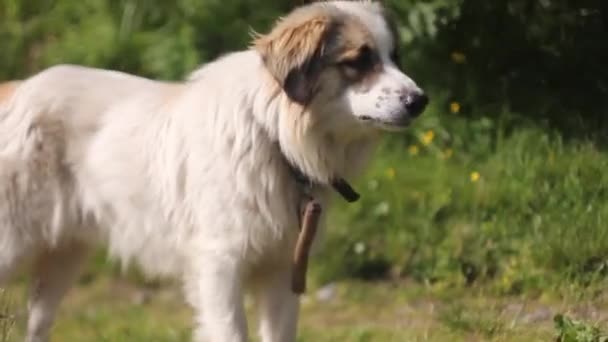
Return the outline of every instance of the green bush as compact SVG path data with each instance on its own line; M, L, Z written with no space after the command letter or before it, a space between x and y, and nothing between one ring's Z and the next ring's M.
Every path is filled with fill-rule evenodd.
M604 1L587 1L548 0L538 1L515 0L493 1L478 0L434 1L392 1L403 21L405 37L409 43L405 57L410 61L411 67L436 89L449 90L452 98L470 105L487 107L496 116L505 107L514 112L525 114L526 118L558 128L566 137L591 138L606 142L608 99L608 69L605 62L608 58L608 45L605 41L608 24L608 4Z
M222 53L246 47L249 41L251 28L265 30L277 16L287 10L289 1L254 0L229 2L214 0L205 1L185 0L170 2L159 0L86 0L82 1L48 0L34 2L21 0L6 0L0 7L0 50L4 52L0 63L0 77L7 78L24 77L47 66L62 63L73 63L121 70L146 76L167 79L181 79L201 62L214 58Z

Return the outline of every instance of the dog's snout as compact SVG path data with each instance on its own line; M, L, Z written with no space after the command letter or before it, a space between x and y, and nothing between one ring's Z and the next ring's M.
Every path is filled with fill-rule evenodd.
M428 104L429 100L428 96L423 92L417 92L411 94L407 97L406 104L406 108L408 112L412 117L416 117L420 115L424 110Z

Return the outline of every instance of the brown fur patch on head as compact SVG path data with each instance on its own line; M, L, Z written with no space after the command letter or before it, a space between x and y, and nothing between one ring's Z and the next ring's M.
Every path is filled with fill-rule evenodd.
M0 83L0 103L5 102L14 92L20 83L19 81L12 81L10 82Z
M346 82L351 83L362 81L375 72L379 71L380 62L375 41L368 29L356 16L350 15L327 2L319 2L298 9L279 21L269 34L259 36L255 39L253 47L260 53L267 69L278 82L292 101L305 105L309 103L319 88L323 86L328 77L324 73L334 66L333 84Z
M296 10L286 17L280 20L269 34L260 36L254 41L254 48L260 53L267 68L272 75L283 87L287 94L293 101L304 104L310 100L313 92L313 80L320 67L314 63L323 53L324 42L331 31L335 27L336 21L331 12L320 6L308 6Z

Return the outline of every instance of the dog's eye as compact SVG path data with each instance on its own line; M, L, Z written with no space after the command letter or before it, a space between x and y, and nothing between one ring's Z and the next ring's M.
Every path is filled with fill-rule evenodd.
M355 58L345 60L340 63L343 67L353 69L359 72L364 72L369 70L373 68L374 64L374 54L372 50L369 46L362 46L359 52Z

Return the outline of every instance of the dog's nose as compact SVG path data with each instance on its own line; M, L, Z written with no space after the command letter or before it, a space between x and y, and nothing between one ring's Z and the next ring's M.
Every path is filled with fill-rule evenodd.
M409 95L407 100L406 107L409 115L413 117L417 117L423 112L427 105L429 101L428 96L422 92L414 93Z

